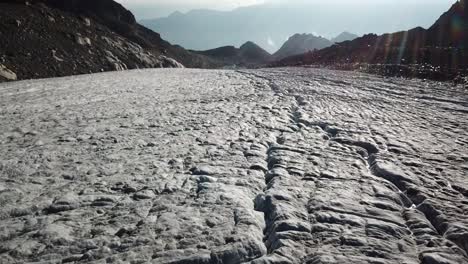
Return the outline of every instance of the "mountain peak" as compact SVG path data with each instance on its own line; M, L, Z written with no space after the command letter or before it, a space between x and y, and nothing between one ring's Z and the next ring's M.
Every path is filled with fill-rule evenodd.
M180 17L184 15L182 12L179 11L175 11L168 16L170 18L176 18Z
M241 55L248 58L252 60L261 61L267 61L270 59L271 55L266 51L255 43L251 41L248 41L242 45L239 50L240 50Z
M357 38L358 38L358 36L347 31L345 31L341 33L336 37L330 40L333 41L331 42L338 43L346 41L353 40Z
M257 44L251 41L248 41L246 42L242 45L240 47L241 50L245 49L254 48L259 48L261 49Z
M322 37L311 34L304 33L302 34L295 34L288 39L283 45L274 55L275 59L280 59L291 56L301 54L306 52L315 50L320 49L331 46L333 44L329 40Z
M298 39L315 38L324 38L318 35L316 35L312 33L297 33L293 35L288 39Z

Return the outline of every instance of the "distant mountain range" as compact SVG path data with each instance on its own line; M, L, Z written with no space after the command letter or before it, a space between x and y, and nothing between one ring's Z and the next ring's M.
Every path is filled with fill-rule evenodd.
M191 51L191 52L206 56L224 67L228 66L243 67L258 67L264 65L273 61L282 59L287 57L304 53L304 52L318 50L328 47L335 43L323 37L312 35L314 34L295 34L288 39L276 53L272 54L262 48L258 45L251 41L246 42L238 48L231 46L226 46L204 51ZM337 41L342 41L351 40L359 37L348 32L344 32L332 40Z
M194 10L186 13L176 12L167 17L140 21L143 25L160 33L163 38L191 50L206 50L230 45L238 47L250 40L271 53L276 52L287 39L296 33L310 33L323 36L330 39L346 30L355 33L360 34L372 32L377 33L394 32L398 30L411 28L415 25L428 26L440 15L441 10L446 8L447 4L439 3L432 1L430 10L425 9L424 3L405 9L400 7L399 1L380 1L370 2L367 9L357 9L355 1L339 1L340 5L320 3L322 1L293 1L287 4L265 4L243 7L230 11ZM298 2L305 3L299 5ZM424 17L420 14L424 12Z
M443 71L455 71L468 68L468 0L459 0L433 24L430 28L426 29L419 27L410 30L381 35L369 34L351 41L336 44L330 47L314 52L309 52L299 55L286 58L274 64L278 66L306 65L313 64L330 65L364 63L369 64L390 64L399 65L426 64L435 67L439 67Z

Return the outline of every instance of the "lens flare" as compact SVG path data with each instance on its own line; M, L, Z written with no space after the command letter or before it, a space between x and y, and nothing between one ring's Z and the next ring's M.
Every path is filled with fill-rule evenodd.
M396 62L398 64L400 64L402 61L405 50L407 45L408 35L408 31L405 31L402 39L400 44L398 58Z
M464 35L464 23L462 17L459 15L457 15L453 17L451 23L451 32L452 36L451 36L454 41L455 42L451 44L456 47L460 47L462 39L463 39Z

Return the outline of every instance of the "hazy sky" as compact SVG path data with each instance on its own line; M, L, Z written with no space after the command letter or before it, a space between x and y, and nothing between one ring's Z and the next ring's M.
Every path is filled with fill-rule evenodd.
M203 9L230 10L238 7L265 3L274 4L279 4L288 6L295 5L312 5L316 4L327 5L339 5L344 3L348 5L351 3L360 9L366 7L366 5L384 4L400 4L402 9L408 6L421 5L421 8L428 11L436 8L438 12L442 8L448 9L456 0L117 0L136 14L137 19L156 18L166 16L176 11L186 12L193 9ZM425 12L421 12L420 16L424 16Z
M133 12L137 17L137 19L142 19L162 17L167 16L176 11L185 12L195 9L203 9L226 10L231 10L242 6L246 6L265 3L265 0L115 0L121 3Z

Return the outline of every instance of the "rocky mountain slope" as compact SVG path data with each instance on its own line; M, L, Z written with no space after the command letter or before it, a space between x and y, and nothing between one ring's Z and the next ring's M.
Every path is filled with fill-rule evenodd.
M0 81L8 80L51 77L115 70L154 67L180 67L181 63L188 67L209 67L213 64L209 59L203 56L191 53L180 47L174 46L160 38L159 34L143 27L136 22L133 15L119 4L111 0L76 0L70 1L48 0L33 1L9 0L1 0L0 5Z
M311 34L295 34L288 39L277 52L274 53L273 56L277 60L311 51L318 50L331 46L333 43L329 40L325 38Z
M0 260L1 264L20 263L143 263L166 264L346 264L463 264L468 263L468 118L467 91L458 86L436 82L387 78L352 72L291 68L241 71L217 71L182 69L139 70L0 84Z
M311 52L285 59L275 65L295 65L314 64L329 65L363 63L369 64L424 65L430 65L429 73L425 74L430 76L431 72L448 71L447 76L456 75L458 71L464 70L468 68L468 10L464 0L457 2L445 13L427 30L421 27L406 31L383 35L369 34L355 40L337 44L325 49L315 52ZM416 68L412 74L417 74L421 71L426 72L424 68ZM392 74L399 74L398 70Z
M454 5L437 20L435 24L430 27L427 31L427 45L432 46L447 47L468 49L468 1L464 0L458 0Z
M336 37L331 40L325 38L320 36L316 36L312 34L296 34L289 38L282 46L278 51L273 54L273 58L276 60L280 60L288 57L326 48L331 46L335 43L337 43L355 39L359 36L346 32L342 32Z
M219 63L220 67L257 67L265 64L272 61L272 56L266 51L254 43L252 42L247 42L238 48L231 46L222 47L210 50L202 51L191 51L199 54L206 56Z

